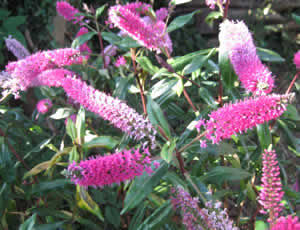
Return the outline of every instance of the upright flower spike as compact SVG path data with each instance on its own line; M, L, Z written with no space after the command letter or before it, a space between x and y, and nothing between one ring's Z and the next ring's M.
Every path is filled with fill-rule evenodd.
M263 206L263 210L260 212L264 214L269 214L269 218L268 221L273 225L276 221L279 215L282 210L283 205L281 202L284 193L282 190L282 186L280 178L280 170L277 159L276 154L274 150L264 150L262 157L263 172L261 182L262 180L262 189L259 195L259 203Z
M30 55L29 51L17 40L13 38L11 37L13 36L9 36L9 37L5 39L6 46L8 50L12 52L17 59L20 60L25 58Z
M205 207L201 209L198 205L199 201L198 198L193 198L190 194L180 187L175 187L177 188L172 188L171 192L172 192L171 202L175 210L180 209L183 219L183 223L187 230L201 230L205 229L214 230L235 230L239 229L233 226L233 221L230 220L226 211L221 209L221 202L212 203L214 202L206 202Z
M286 109L285 105L289 103L294 98L294 94L290 94L280 95L272 94L270 95L257 97L244 100L234 104L226 104L221 108L209 114L210 119L206 121L200 120L196 127L199 132L202 125L206 131L205 137L210 140L211 140L213 144L219 143L222 140L231 138L231 136L236 134L241 133L257 125L279 117Z
M124 32L137 41L142 45L151 50L154 50L158 53L165 49L170 53L172 52L172 43L169 36L166 32L166 24L161 20L157 20L157 18L149 18L152 20L145 19L141 17L142 14L146 14L151 6L143 3L138 2L136 3L131 3L123 6L119 5L115 5L109 9L109 18L108 22L112 24L114 27L118 27L120 30ZM159 19L163 18L165 17L165 13L159 10Z
M72 21L74 25L75 24L83 20L84 17L82 16L76 16L74 15L80 13L80 11L79 10L75 8L67 2L65 1L58 1L56 4L56 9L59 14L64 17L67 21Z
M44 114L48 112L48 111L52 106L53 105L51 100L49 99L43 99L38 102L36 107L38 112Z
M128 180L134 179L134 177L142 175L145 170L149 173L153 172L152 171L151 166L151 161L149 157L149 153L146 148L144 151L132 149L130 150L124 150L120 152L109 155L103 156L99 156L82 161L78 164L75 162L68 166L68 174L73 182L81 186L88 186L101 187L115 183L119 183Z
M286 217L284 217L282 216L276 220L276 222L271 228L271 230L300 230L300 223L297 216L293 217L290 215Z
M6 83L5 88L10 88L10 91L17 96L17 91L21 90L25 91L32 83L37 76L46 70L68 66L74 64L82 64L85 58L80 55L80 51L74 49L68 48L64 49L59 49L51 51L38 52L34 54L16 62L10 62L6 67L6 71L7 75L11 81ZM3 85L0 86L4 89Z
M266 66L262 64L259 58L256 53L256 48L253 42L252 36L244 22L240 21L235 22L227 20L220 25L219 42L220 40L220 52L228 53L231 62L233 66L234 70L238 76L243 86L247 91L251 92L255 95L262 95L267 94L271 92L274 86L274 81L271 73Z
M297 69L300 70L300 49L294 56L294 64L295 64Z

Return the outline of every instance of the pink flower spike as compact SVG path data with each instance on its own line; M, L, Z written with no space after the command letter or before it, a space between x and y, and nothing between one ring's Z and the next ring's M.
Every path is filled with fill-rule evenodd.
M116 63L115 61L115 66L118 67L126 65L126 58L125 60L124 56L119 56L117 59Z
M150 165L151 161L149 157L142 151L138 149L132 149L130 150L125 150L110 155L93 157L87 160L82 161L78 164L75 162L68 166L68 170L70 177L71 181L81 186L92 186L101 187L115 183L119 183L125 181L134 179L137 176L141 176L144 171L151 172L151 168Z
M300 70L300 49L294 56L294 64L295 64L297 69Z
M64 17L67 21L72 21L74 25L75 24L83 20L84 16L76 16L74 15L80 13L78 9L75 8L67 2L65 1L58 1L56 4L56 9L59 14Z
M281 217L277 219L276 223L271 227L271 230L300 230L300 223L297 216L293 217L290 215L286 217L281 216Z
M282 204L280 203L284 194L282 190L282 186L280 178L280 168L279 170L276 154L274 150L264 150L262 157L263 172L261 182L262 180L262 189L259 195L259 202L263 207L263 213L269 213L269 217L268 221L272 224L271 225L275 223L282 209Z
M156 20L159 21L159 20L163 21L167 18L168 14L168 9L166 8L161 8L155 12L156 16Z
M262 95L267 94L271 92L274 86L274 81L271 73L266 66L262 64L259 58L256 53L256 48L253 42L252 36L244 22L240 21L236 22L225 20L220 26L219 40L220 42L220 52L228 53L231 62L233 66L235 72L238 76L243 86L247 91L251 92L255 95Z
M256 97L258 98L249 98L234 104L227 104L215 111L209 114L210 119L205 122L204 127L206 131L205 137L210 140L211 140L213 144L217 144L222 140L231 138L231 136L245 131L256 126L256 125L261 124L270 120L278 118L286 109L285 105L291 102L295 95L293 94L289 94L281 95L271 94L271 95ZM203 122L200 120L201 126ZM200 127L197 124L196 127Z
M48 112L48 111L52 106L53 105L51 100L49 99L44 99L40 100L37 104L36 108L38 112L44 114Z
M206 0L206 5L209 6L210 9L215 9L215 5L219 2L223 4L227 3L226 2L226 0Z

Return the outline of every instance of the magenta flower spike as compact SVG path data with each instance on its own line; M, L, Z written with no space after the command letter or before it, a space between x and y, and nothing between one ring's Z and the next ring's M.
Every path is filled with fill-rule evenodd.
M271 227L271 230L300 230L300 223L297 216L293 217L290 215L286 217L284 217L282 216L277 219L275 224Z
M72 21L73 24L75 24L83 20L84 16L76 16L74 15L80 13L80 11L79 10L75 8L67 2L65 1L58 1L56 4L56 9L59 14L60 15L64 17L67 21Z
M270 94L272 95L262 96L254 98L245 99L244 101L241 101L234 104L227 104L215 111L209 114L210 119L206 121L200 120L196 127L199 133L202 125L206 131L206 138L212 141L213 144L219 143L222 139L229 139L233 135L244 132L249 129L254 127L259 124L261 124L270 120L278 118L286 109L285 105L291 101L294 97L294 94L288 94L282 95Z
M205 0L207 6L211 9L215 9L215 5L219 2L219 3L224 4L226 3L226 0Z
M79 51L74 49L68 48L60 49L49 51L38 52L21 60L14 62L10 62L6 67L6 74L11 81L6 83L5 87L11 89L9 90L17 96L17 92L20 90L24 91L28 89L34 81L35 78L44 71L51 69L57 68L61 68L65 66L69 66L73 64L82 64L85 58L81 56ZM3 88L3 84L1 87Z
M262 214L269 214L269 218L268 221L273 225L276 221L279 216L283 206L281 202L284 193L282 190L282 186L280 178L280 170L277 159L276 154L274 150L264 150L262 157L262 166L263 164L262 173L263 171L261 182L262 180L262 189L259 195L259 203L264 207L261 211Z
M294 64L295 64L297 69L300 70L300 49L294 56Z
M125 150L110 155L93 157L87 160L84 160L79 163L75 162L69 165L68 170L68 174L73 182L78 185L87 187L88 186L98 187L102 188L103 186L110 185L133 179L137 176L141 176L144 171L150 173L152 172L151 165L150 155L147 149L142 150L138 149L132 149L130 150Z
M87 42L83 43L82 45L80 45L79 49L81 53L86 53L87 55L85 56L87 60L89 58L89 54L93 53L92 52L92 50L90 48L87 44ZM78 37L88 33L88 29L84 27L81 27L79 31L77 32L76 37Z
M165 13L162 10L158 12L158 18L154 19L147 17L142 18L141 15L146 13L151 6L148 4L138 2L134 3L131 3L123 6L119 5L115 5L109 9L109 18L108 22L115 27L117 27L142 45L151 50L153 50L160 54L161 49L166 49L170 54L172 51L172 43L169 36L166 32L166 24L161 20L157 20L165 17ZM149 18L150 20L146 19Z
M29 51L17 40L13 38L11 37L13 36L9 36L9 37L5 39L5 41L7 49L13 53L15 57L19 60L23 59L30 55Z
M252 36L247 27L242 21L236 22L225 20L220 26L219 40L220 42L220 51L223 52L228 53L231 63L235 72L238 76L244 88L249 92L251 92L255 95L262 95L267 94L271 92L274 86L274 81L271 73L265 65L263 65L256 53L256 48L253 42Z
M38 102L36 107L38 112L43 114L47 113L49 109L53 106L52 101L49 99L43 99Z

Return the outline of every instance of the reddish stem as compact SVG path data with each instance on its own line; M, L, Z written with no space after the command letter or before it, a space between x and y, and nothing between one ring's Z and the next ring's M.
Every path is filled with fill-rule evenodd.
M223 21L227 19L226 18L228 17L228 10L230 2L230 0L227 0L225 6L223 17Z
M290 84L286 92L287 95L291 90L295 82L298 77L298 76L300 73L300 72L296 74Z
M185 172L184 163L183 159L181 155L181 152L180 152L176 150L176 157L179 163L179 167L181 172L185 179Z
M185 97L192 108L194 112L197 112L197 110L190 98L188 94L185 89L186 88L183 88L183 92Z

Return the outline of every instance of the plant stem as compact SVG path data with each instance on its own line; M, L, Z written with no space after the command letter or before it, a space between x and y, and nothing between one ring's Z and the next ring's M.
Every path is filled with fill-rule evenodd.
M180 152L176 150L176 157L179 163L179 167L181 172L184 177L185 177L185 173L186 173L184 166L184 162Z
M230 0L227 0L225 6L223 17L223 21L227 19L228 15L228 10L230 2Z
M131 55L134 71L134 75L139 86L141 99L142 101L144 114L147 115L146 103L144 95L143 87L137 74L136 60L135 49L131 48L130 51L131 51Z
M206 133L206 131L204 131L204 132L195 137L191 142L184 146L180 149L179 150L178 152L181 153L191 146L193 144L201 139Z
M197 186L192 180L189 173L187 172L185 172L185 177L190 183L197 193L202 200L204 204L207 202L206 198L205 198Z
M95 19L96 28L98 37L101 50L101 54L103 61L103 67L105 70L106 66L107 68L104 55L104 49L102 37L101 32L99 28L99 26L95 15L94 19Z
M186 91L186 90L183 86L183 93L186 99L192 108L194 112L197 112L197 110L190 98L187 92Z
M298 77L298 76L300 73L300 72L296 74L290 84L286 92L287 95L291 90L295 82Z

